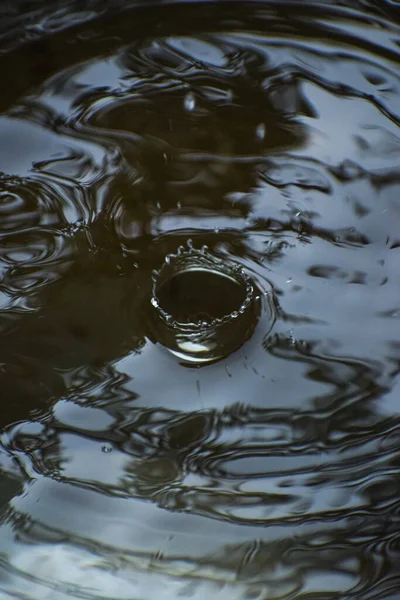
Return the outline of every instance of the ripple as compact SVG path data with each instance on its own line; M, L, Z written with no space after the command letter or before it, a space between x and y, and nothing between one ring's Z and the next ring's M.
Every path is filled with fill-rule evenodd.
M331 2L286 6L280 2L157 4L157 10L117 1L108 12L95 1L85 2L56 10L32 5L24 17L10 14L0 28L0 75L2 82L0 205L0 396L2 403L0 438L0 474L4 490L0 495L0 592L14 598L205 598L352 598L361 600L395 598L398 588L399 444L398 217L400 126L399 29L395 2L352 2L340 7ZM190 237L196 249L206 245L216 260L240 265L253 281L261 304L267 297L277 316L272 328L264 313L247 343L218 363L197 368L184 366L148 338L146 317L152 293L152 273Z

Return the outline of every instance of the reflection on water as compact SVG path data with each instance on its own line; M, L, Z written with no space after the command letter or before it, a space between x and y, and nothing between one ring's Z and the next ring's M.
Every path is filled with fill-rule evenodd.
M12 13L2 23L0 146L0 475L0 598L63 600L69 598L137 599L178 598L237 600L351 598L374 600L399 598L399 444L400 289L397 264L400 256L400 97L398 9L395 2L353 2L348 6L271 3L195 3L131 9L116 2L109 11L91 2L56 10L30 3L24 18ZM218 363L189 368L149 337L147 320L154 270L190 238L220 259L240 264L259 290L273 295L277 318L270 332L258 324L248 342Z

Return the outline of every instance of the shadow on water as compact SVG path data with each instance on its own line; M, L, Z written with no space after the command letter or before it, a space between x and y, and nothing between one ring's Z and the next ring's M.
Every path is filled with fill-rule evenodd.
M399 29L395 3L342 5L274 2L157 4L157 8L75 4L40 7L34 2L7 14L1 39L0 78L3 83L0 124L0 589L5 598L164 598L273 599L397 598L399 586L399 458L400 426L398 402L400 352L398 260L400 122ZM149 337L148 323L153 271L190 238L195 248L206 246L217 258L238 263L275 305L276 317L271 332L261 317L252 336L240 349L214 364L189 368Z

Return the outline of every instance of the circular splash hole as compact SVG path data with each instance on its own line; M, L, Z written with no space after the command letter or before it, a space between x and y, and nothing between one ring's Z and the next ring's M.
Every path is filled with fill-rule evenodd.
M185 361L189 362L204 363L218 360L236 350L251 337L261 312L260 297L253 282L240 265L229 263L214 256L205 248L196 251L189 243L188 249L180 248L176 254L171 254L166 257L162 268L153 275L153 294L151 302L151 338Z
M193 268L186 271L181 271L162 282L157 291L159 306L172 317L176 323L211 323L217 319L220 319L240 310L246 298L246 283L223 272L212 271L199 268Z

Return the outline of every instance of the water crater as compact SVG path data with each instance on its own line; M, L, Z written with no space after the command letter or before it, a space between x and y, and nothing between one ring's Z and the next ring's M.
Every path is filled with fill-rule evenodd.
M194 249L189 240L187 249L179 247L177 253L167 255L161 269L153 272L153 286L151 319L154 339L184 361L202 363L214 362L236 350L250 338L258 322L261 310L260 292L250 277L239 264L230 263L216 257L204 246L201 250Z

